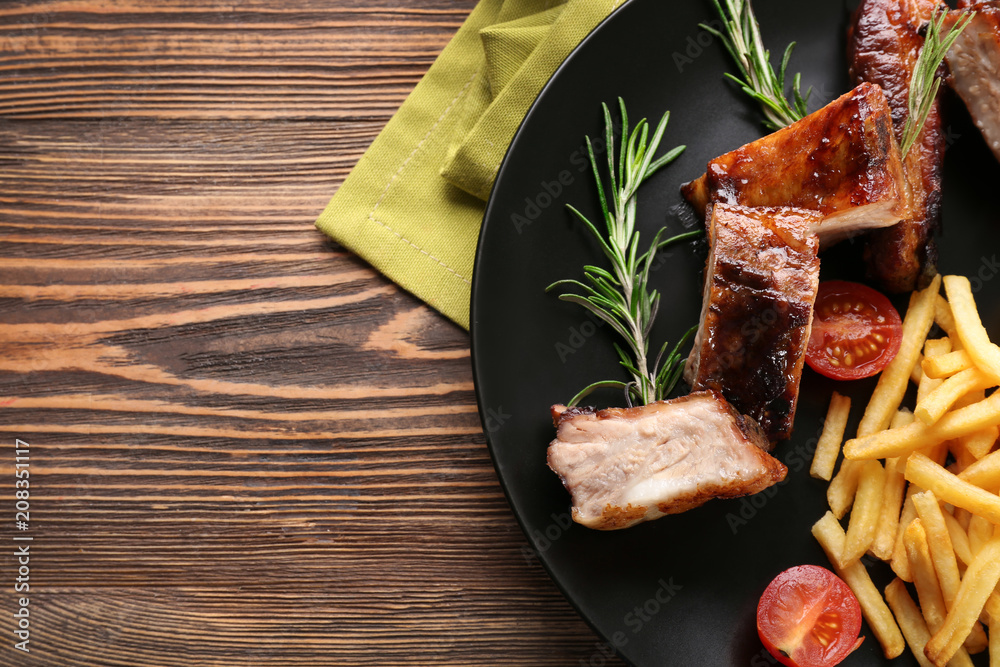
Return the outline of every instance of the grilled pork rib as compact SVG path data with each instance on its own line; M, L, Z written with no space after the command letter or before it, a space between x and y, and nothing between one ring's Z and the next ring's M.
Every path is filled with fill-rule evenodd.
M905 180L897 142L894 137L891 114L881 87L864 83L803 119L709 162L705 175L681 187L683 194L703 217L710 203L721 202L746 206L785 206L818 211L824 217L816 230L824 247L860 230L893 225L910 214L905 193Z
M711 242L707 265L700 327L685 369L685 379L695 390L708 389L718 391L739 411L756 420L771 442L789 437L791 432L819 280L818 241L812 230L822 217L814 211L784 208L750 208L719 203L712 206L708 225Z
M945 59L950 71L949 83L965 104L973 120L996 157L1000 160L1000 78L1000 3L995 2L965 3L958 6L971 6L977 13L950 49ZM949 30L963 13L959 11L951 11L946 18L944 28Z
M575 522L596 529L617 529L691 509L717 497L737 497L760 491L784 479L788 469L764 450L767 440L754 422L740 415L716 392L698 392L683 397L632 408L584 409L556 405L551 408L558 435L548 447L548 462L572 496L572 515Z
M940 227L941 177L945 146L943 134L939 95L935 100L921 132L903 163L911 215L892 227L872 231L867 238L864 254L868 276L885 292L903 292L925 287L936 272L937 253L934 237ZM870 82L883 88L892 115L895 138L900 141L907 118L910 83L917 59L924 42L920 27L930 20L938 3L934 0L862 0L848 29L847 49L850 75L855 83Z

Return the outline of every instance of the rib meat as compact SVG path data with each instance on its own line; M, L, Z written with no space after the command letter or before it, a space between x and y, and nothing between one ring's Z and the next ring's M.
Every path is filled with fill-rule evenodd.
M904 160L905 184L911 215L892 227L872 231L868 237L864 252L868 277L886 292L903 292L925 287L936 272L937 253L934 237L940 226L941 178L945 145L942 129L939 95L935 100L920 135ZM910 83L917 59L924 42L920 29L932 16L939 3L934 0L862 0L848 29L847 49L850 75L855 83L870 82L883 88L891 112L895 137L900 142L907 117Z
M716 392L698 392L680 398L652 403L642 407L601 409L552 407L558 437L548 447L548 462L572 496L572 516L576 523L603 530L624 528L640 522L692 509L715 497L735 497L755 493L784 479L788 469L764 450L767 440L753 421L740 415Z
M1000 70L1000 2L981 2L973 5L976 15L958 38L946 56L946 62L950 70L950 84L964 102L973 120L996 157L1000 160L1000 80L997 75ZM950 28L961 15L961 11L951 11L945 19L945 29Z
M754 207L767 206L786 206L819 211L823 218L816 230L824 247L862 229L889 226L910 215L905 194L905 183L898 145L894 137L890 111L880 86L864 83L805 118L709 162L705 175L681 187L683 194L703 216L710 204L718 202Z
M784 208L751 208L719 204L712 206L709 226L711 242L707 265L700 327L685 369L685 378L694 390L709 389L721 392L734 408L756 420L771 441L787 438L791 432L819 280L818 240L811 230L821 217L814 211Z

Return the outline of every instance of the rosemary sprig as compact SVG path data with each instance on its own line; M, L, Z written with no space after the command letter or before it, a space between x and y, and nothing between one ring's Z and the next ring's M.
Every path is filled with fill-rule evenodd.
M665 398L674 387L681 374L681 348L695 332L693 327L670 352L665 342L651 366L648 358L649 336L660 303L660 293L647 287L656 252L670 245L701 235L701 230L663 239L664 227L657 232L648 250L639 254L639 234L635 229L636 193L640 185L654 173L674 160L686 147L680 146L653 160L669 119L669 112L665 113L650 137L648 122L643 118L630 133L624 101L619 98L622 127L618 155L616 160L612 119L607 105L603 104L607 158L608 184L604 184L590 137L586 141L607 233L606 239L591 221L576 208L567 206L594 236L611 264L611 270L591 265L584 266L584 280L560 280L549 286L546 291L564 287L576 288L580 293L564 293L558 298L580 305L611 326L623 339L627 349L615 344L621 363L631 377L630 381L607 380L594 383L581 390L568 404L572 407L593 390L602 387L616 387L624 390L629 404L644 404Z
M727 77L737 83L748 95L759 103L764 116L764 125L771 130L776 130L803 118L807 113L807 104L811 89L807 90L805 97L801 93L801 78L799 73L795 74L792 85L793 103L789 102L785 95L785 73L795 42L790 43L785 49L779 71L775 72L769 60L769 51L764 48L758 23L749 0L724 0L724 6L717 0L712 0L725 27L725 33L703 23L701 27L720 39L738 67L743 79L726 72Z
M905 157L919 135L931 110L942 79L937 74L940 65L949 49L974 16L975 12L968 13L957 21L943 37L941 33L947 10L936 11L927 27L924 44L918 56L910 83L908 98L908 115L904 125L900 145L901 153Z

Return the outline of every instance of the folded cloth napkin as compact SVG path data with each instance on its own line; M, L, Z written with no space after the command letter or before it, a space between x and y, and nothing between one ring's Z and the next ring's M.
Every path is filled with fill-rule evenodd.
M457 33L347 177L315 224L319 229L464 328L468 328L472 270L478 234L487 199L500 164L518 126L545 83L573 48L602 20L626 0L481 0Z

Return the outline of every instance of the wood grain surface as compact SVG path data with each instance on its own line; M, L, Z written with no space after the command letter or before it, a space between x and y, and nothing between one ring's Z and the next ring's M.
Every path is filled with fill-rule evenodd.
M0 446L0 665L614 665L534 559L497 483L476 410L467 334L316 232L312 223L347 173L473 8L474 0L248 0L225 5L204 0L3 0L0 8ZM30 521L27 531L15 529L16 440L28 443ZM29 654L14 648L21 597L29 599ZM15 592L20 548L29 547L28 592Z

